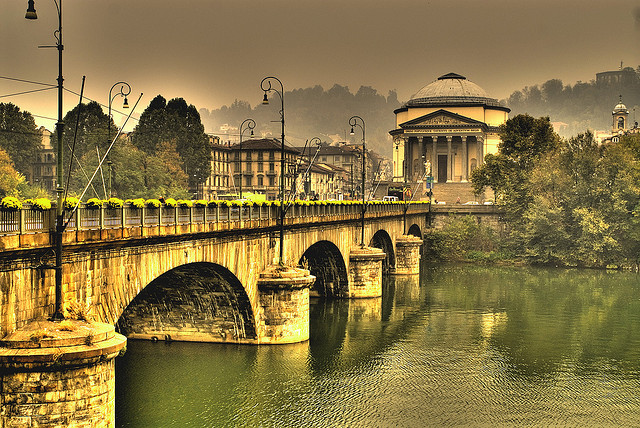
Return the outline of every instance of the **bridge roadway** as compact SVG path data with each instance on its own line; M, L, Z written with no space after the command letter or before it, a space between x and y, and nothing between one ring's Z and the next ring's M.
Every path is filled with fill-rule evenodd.
M260 273L276 262L279 250L277 211L274 207L254 207L243 212L229 208L215 208L215 214L193 208L186 213L171 207L173 222L161 212L143 213L131 224L131 215L122 209L119 222L110 220L113 215L104 210L80 210L64 234L63 261L63 300L67 306L73 305L96 321L117 325L128 337L167 340L188 340L241 343L274 343L280 341L265 334L264 295L258 285ZM361 205L292 206L285 219L284 264L305 266L316 278L310 294L353 298L353 284L359 274L353 272L354 250L360 247ZM8 232L0 237L0 333L2 337L32 321L49 316L53 312L55 295L54 272L50 267L55 261L49 231L24 232L28 227L21 223L17 233ZM383 269L391 272L395 271L398 243L407 234L421 237L429 222L427 204L404 205L378 204L368 206L365 218L365 244L384 251ZM88 225L82 218L95 215L100 219ZM281 310L296 312L292 302L290 307ZM40 223L51 222L44 216ZM148 222L149 215L158 221Z

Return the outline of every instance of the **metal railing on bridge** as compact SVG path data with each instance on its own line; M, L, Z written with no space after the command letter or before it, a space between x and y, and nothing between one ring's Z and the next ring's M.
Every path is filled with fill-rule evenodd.
M271 220L275 221L279 219L280 209L277 203L259 205L239 206L221 204L203 207L167 206L137 208L129 205L119 208L79 206L75 212L66 211L67 231L134 228L140 227L200 225L210 223L233 223L234 228L253 227L251 221ZM25 205L22 209L6 211L0 209L0 235L47 233L55 230L55 208L40 211ZM326 219L331 217L342 216L357 218L362 214L362 202L323 201L318 203L293 203L288 209L285 216L285 223L297 223L314 222L321 218ZM411 212L416 211L426 211L429 203L415 202L410 203L373 201L367 203L366 216L371 217L382 215L400 215L406 209Z

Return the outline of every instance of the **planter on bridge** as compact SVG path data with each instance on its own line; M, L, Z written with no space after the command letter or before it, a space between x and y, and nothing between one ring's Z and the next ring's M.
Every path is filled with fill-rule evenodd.
M260 314L258 339L259 343L279 344L301 342L309 339L309 289L315 280L315 276L311 275L309 270L291 267L270 266L264 272L260 273L257 282L259 292Z
M423 241L418 237L410 235L402 235L396 239L396 265L394 273L398 275L407 274L419 274L420 270L420 248Z
M346 298L361 298L378 297L382 296L382 263L386 255L381 249L373 247L356 247L351 249L349 256L349 290L339 290L339 297Z
M114 327L108 324L73 321L54 322L42 320L33 322L0 340L0 368L2 395L0 411L0 426L13 427L57 427L62 426L93 427L113 427L115 423L115 358L126 346L126 338L114 332Z

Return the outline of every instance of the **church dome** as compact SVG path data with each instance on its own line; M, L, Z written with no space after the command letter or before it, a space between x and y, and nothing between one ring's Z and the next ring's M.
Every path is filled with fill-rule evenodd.
M614 107L613 114L620 113L626 113L628 114L629 112L626 106L622 102L622 97L620 97L620 102Z
M490 98L486 92L478 85L466 79L467 78L455 73L450 73L439 77L436 81L425 86L413 95L406 106L439 105L482 104L493 106L500 106L499 102L494 98Z

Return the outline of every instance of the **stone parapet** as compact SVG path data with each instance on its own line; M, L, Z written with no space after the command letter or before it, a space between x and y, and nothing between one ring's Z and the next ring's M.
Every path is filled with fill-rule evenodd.
M112 325L72 320L66 320L61 322L35 321L14 332L0 341L0 377L1 387L0 426L13 427L54 427L67 426L93 428L115 426L115 368L114 359L126 346L126 337L116 333Z
M272 265L259 274L257 282L259 293L260 311L259 318L258 339L259 343L279 344L301 342L309 339L309 289L315 280L315 276L311 275L309 271L305 269Z
M420 238L410 235L402 235L396 239L396 265L395 270L393 273L398 275L409 274L419 274L420 270L420 248L423 242Z
M349 256L349 290L341 290L339 297L346 298L361 298L378 297L382 296L382 262L386 255L381 249L372 247L362 247L358 246L351 249Z

